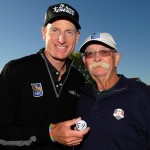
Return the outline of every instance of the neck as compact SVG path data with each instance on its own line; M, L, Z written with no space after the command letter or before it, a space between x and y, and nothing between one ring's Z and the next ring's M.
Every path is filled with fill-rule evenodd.
M60 72L64 69L65 65L66 59L60 60L62 59L57 59L50 54L49 52L45 51L45 53L44 51L45 55L50 63L56 68L56 70Z
M60 81L61 80L61 76L65 73L66 69L66 63L65 65L66 60L63 60L55 59L49 52L45 51L45 53L44 51L45 55L50 63L54 66L59 73L58 81L59 80Z
M107 90L114 86L118 81L119 79L120 78L116 75L118 74L114 75L108 78L109 79L102 78L104 79L97 79L96 82L98 90L101 91Z

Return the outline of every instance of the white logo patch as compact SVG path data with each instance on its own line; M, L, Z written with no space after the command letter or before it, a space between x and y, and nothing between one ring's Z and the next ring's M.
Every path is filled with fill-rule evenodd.
M117 120L123 119L121 118L124 118L124 111L122 109L118 108L117 110L116 108L114 112L113 115Z

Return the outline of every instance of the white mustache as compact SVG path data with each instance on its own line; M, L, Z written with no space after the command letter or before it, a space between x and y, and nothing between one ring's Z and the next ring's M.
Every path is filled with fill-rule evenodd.
M90 71L91 69L95 69L99 67L104 69L107 70L109 69L109 64L105 63L107 62L99 61L101 62L93 62L89 67Z

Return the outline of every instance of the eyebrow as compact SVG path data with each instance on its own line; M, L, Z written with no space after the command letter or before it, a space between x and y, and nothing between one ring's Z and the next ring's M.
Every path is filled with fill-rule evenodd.
M103 49L97 51L107 50L105 51L111 51L112 49L105 48ZM86 49L85 52L88 51L93 51L93 49ZM95 49L95 51L96 51L96 50Z

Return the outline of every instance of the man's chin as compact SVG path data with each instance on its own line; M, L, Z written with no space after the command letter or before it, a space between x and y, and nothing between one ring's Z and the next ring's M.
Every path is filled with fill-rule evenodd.
M61 58L53 56L53 59L60 61L64 61L68 58Z

